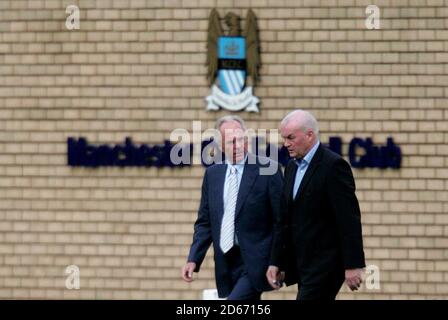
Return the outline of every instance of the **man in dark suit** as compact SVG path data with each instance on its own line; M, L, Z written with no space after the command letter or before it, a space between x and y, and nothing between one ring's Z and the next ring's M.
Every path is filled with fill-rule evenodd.
M272 290L266 279L265 274L270 262L273 245L273 233L280 229L280 210L283 181L282 174L277 163L265 158L260 158L247 153L248 144L243 120L236 116L227 116L218 120L217 127L221 135L223 151L225 155L225 162L207 167L203 180L201 200L194 229L193 242L191 246L187 264L182 268L182 278L188 282L193 280L193 272L198 272L209 247L213 243L215 267L215 277L219 297L226 297L231 300L249 299L259 300L263 291Z
M318 138L318 123L308 111L296 110L286 116L281 123L280 132L290 156L293 158L286 167L282 202L284 215L282 217L283 231L276 240L276 254L273 258L274 263L269 268L266 276L274 288L280 288L274 282L282 277L280 271L285 270L286 285L298 283L298 300L334 300L344 281L351 290L357 290L362 282L361 277L365 263L363 248L360 208L355 193L355 184L350 165L337 154L322 146Z

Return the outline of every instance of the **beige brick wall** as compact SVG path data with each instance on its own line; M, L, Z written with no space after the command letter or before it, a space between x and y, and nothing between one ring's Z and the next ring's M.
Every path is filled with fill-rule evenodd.
M205 121L204 127L226 112L206 112L204 97L210 92L205 77L205 41L209 11L215 6L222 17L230 10L244 17L251 7L258 17L262 52L261 84L254 91L261 101L261 114L242 114L252 128L275 128L286 113L297 106L311 110L320 121L323 142L327 142L329 136L340 135L346 144L354 136L373 138L376 143L385 143L387 136L393 136L404 152L401 170L354 169L362 212L367 264L377 264L381 271L381 290L362 290L354 295L344 289L339 299L439 299L448 296L448 108L448 0L402 0L386 1L212 0L1 0L0 5L0 298L197 299L204 288L214 288L213 265L210 252L196 281L189 285L180 280L180 269L187 255L198 205L203 168L199 166L181 169L101 168L93 170L67 167L66 162L66 138L84 136L92 142L120 144L128 135L137 143L161 143L175 127L191 129L193 119ZM365 6L376 3L381 9L381 30L367 30L364 25ZM70 31L65 28L66 7L70 4L79 5L81 12L81 29ZM65 289L65 267L72 264L79 266L81 273L81 290ZM264 295L264 299L293 298L295 287Z

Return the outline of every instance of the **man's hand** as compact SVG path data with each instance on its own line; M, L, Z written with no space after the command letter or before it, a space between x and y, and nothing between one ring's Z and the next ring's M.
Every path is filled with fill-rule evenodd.
M360 286L362 282L362 277L361 277L363 270L364 269L347 269L349 270L345 270L345 281L347 285L352 291L357 291Z
M273 265L269 266L267 271L266 274L267 280L271 287L276 290L280 289L283 283L282 283L284 279L284 272L280 272L279 268L276 266L271 266Z
M196 263L192 262L188 262L182 269L182 277L184 281L188 282L192 282L193 280L193 273L196 268Z

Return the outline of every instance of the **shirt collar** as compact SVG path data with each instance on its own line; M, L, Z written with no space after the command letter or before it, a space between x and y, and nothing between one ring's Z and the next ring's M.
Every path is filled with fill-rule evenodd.
M316 153L317 149L319 146L320 145L320 141L318 140L315 144L303 158L299 160L296 160L296 162L299 166L302 161L306 164L309 164L313 158L315 153Z

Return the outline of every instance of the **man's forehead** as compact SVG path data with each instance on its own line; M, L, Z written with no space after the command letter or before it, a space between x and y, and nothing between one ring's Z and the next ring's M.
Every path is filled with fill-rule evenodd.
M223 129L221 130L228 128L240 128L240 129L242 128L240 123L236 121L232 120L233 121L227 121L221 124L220 129Z
M239 136L244 135L245 132L244 131L242 128L222 128L223 130L221 131L225 134L223 135L237 135Z
M293 133L299 129L299 127L297 121L289 121L282 127L280 131L283 133L285 133L289 134Z
M294 130L293 126L289 125L291 124L289 123L287 124L280 129L280 132L282 136L287 136L293 133L294 132L293 128Z

